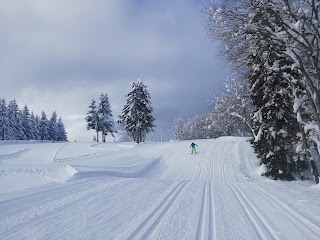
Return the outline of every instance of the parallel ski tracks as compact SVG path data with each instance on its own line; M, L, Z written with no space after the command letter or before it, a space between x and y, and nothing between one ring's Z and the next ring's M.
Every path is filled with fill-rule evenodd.
M286 215L291 217L301 225L302 225L308 229L312 232L320 239L320 228L316 225L292 209L284 203L275 197L271 195L256 185L250 184L251 189L252 189L256 192L263 195L265 199L266 198L270 199L269 203L276 207L278 206L287 213L289 213Z
M213 177L214 173L213 175L214 169L214 151L211 151L211 155L209 161L209 165L208 169L209 167L209 172L207 178L208 181L213 181Z
M211 145L213 145L213 143L212 143L208 145L204 151L204 153L201 158L199 162L198 167L194 180L198 181L200 178L202 170L203 162L204 164L205 157L208 152L207 150L208 150ZM212 153L210 154L213 154L213 151L211 151Z
M215 214L215 207L213 189L214 167L214 156L215 154L214 147L216 147L216 143L214 143L209 145L206 150L206 154L204 154L200 161L197 174L195 180L199 180L199 178L202 174L203 164L207 158L208 162L208 167L203 189L202 201L201 205L199 218L196 235L196 239L217 239L216 223ZM212 151L207 151L208 148Z
M267 240L270 239L280 240L279 236L277 234L262 215L259 212L256 208L236 185L231 183L228 183L235 196L239 202L245 213L252 225L255 231L259 237L259 239Z
M213 192L213 186L211 182L205 182L203 192L202 202L201 207L199 219L196 236L196 239L211 239L209 240L217 239L216 223L215 214L215 208Z
M221 156L226 156L222 153L224 153L223 148L224 150L223 145L220 149L219 161L220 165L221 173L221 181L225 183L226 181L227 183L225 168L225 164L227 164L223 161L223 157Z
M155 232L161 221L166 215L177 200L181 192L185 186L188 182L189 181L183 181L179 183L174 187L174 188L168 195L160 204L138 227L128 238L129 239L149 239L150 236Z

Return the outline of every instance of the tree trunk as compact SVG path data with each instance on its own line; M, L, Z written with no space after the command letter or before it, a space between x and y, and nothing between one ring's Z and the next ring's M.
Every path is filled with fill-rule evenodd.
M308 156L312 171L314 178L316 182L316 184L319 184L319 175L316 164L315 165L315 160L318 161L320 161L320 157L318 152L316 148L309 149L305 134L304 129L301 124L300 122L299 124L302 136L303 146L304 152L309 155Z
M97 142L99 142L99 133L98 135L99 132L97 130L96 134L97 132Z
M309 153L311 157L310 163L312 167L312 172L316 182L316 184L319 184L319 175L316 164L315 163L316 161L320 161L320 157L317 149L315 148L311 148L313 149L309 149Z

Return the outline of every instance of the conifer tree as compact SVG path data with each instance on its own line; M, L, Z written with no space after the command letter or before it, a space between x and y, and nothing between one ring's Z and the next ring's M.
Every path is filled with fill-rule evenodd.
M102 133L102 141L105 142L105 136L109 133L114 137L113 133L116 132L115 128L115 124L113 118L112 112L109 100L107 93L105 94L101 93L99 100L100 100L97 109L96 113L98 118L98 129L100 129Z
M87 115L85 119L87 123L87 130L93 129L96 130L97 137L96 138L97 142L99 142L99 136L98 134L100 130L98 124L99 120L97 112L96 101L93 99L91 99L91 104L89 106L89 110L86 115Z
M0 140L6 140L7 138L7 134L9 125L8 112L5 99L4 98L0 98Z
M146 85L144 85L140 79L136 82L131 82L132 90L128 94L126 103L122 111L122 115L119 116L119 122L123 124L126 130L130 136L135 142L139 143L145 141L146 134L153 130L155 126L154 123L155 119L152 115L153 109L151 105L151 98Z
M57 140L57 114L55 110L52 114L52 115L49 122L49 133L48 131L49 136L49 140L51 140L53 142Z
M41 121L40 118L37 114L35 117L36 126L38 133L36 140L41 140L41 136L40 132L41 124L40 125Z
M46 114L43 110L41 113L40 123L39 121L39 126L40 140L47 140L51 139L49 137L49 122L47 118Z
M307 164L297 164L301 154L304 161L309 161L316 184L320 179L315 161L320 161L319 147L320 131L320 92L319 88L320 58L320 43L319 12L320 6L318 0L299 1L291 0L229 0L216 4L210 1L205 11L208 15L207 29L209 36L222 41L224 45L222 53L239 71L246 72L251 85L251 95L254 107L254 113L253 117L255 137L254 142L255 148L261 158L261 162L267 165L267 175L282 179L291 179L290 167L302 172ZM294 153L293 148L298 149L298 153Z
M39 122L38 116L35 116L33 112L32 111L30 117L30 122L31 130L33 137L32 139L35 140L40 140L38 124L39 126L38 120Z
M32 130L30 118L30 113L28 108L26 104L22 112L22 122L24 133L26 137L26 140L29 140L34 139L34 132Z
M11 101L10 101L8 105L8 114L9 122L8 135L8 139L13 140L24 140L27 138L26 137L23 130L23 126L22 115L20 111L17 103L15 99Z
M59 141L67 141L67 133L66 133L64 125L60 116L57 123L57 136L56 140Z

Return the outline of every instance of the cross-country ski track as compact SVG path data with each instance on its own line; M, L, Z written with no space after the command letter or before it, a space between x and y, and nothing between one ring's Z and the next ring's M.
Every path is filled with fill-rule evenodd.
M89 142L73 143L44 143L0 144L0 239L214 239L218 240L267 239L289 240L320 239L320 189L311 181L286 182L269 180L257 174L258 162L249 143L244 138L224 137L219 139L196 140L198 154L191 154L190 141L136 144L132 143L108 143L94 144Z

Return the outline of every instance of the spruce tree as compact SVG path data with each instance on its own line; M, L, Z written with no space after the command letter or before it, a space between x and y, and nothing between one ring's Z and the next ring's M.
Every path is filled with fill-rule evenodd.
M31 122L30 117L30 113L28 108L27 105L25 105L22 114L22 121L24 133L26 137L26 140L29 140L34 139L34 132L32 130Z
M265 164L267 168L266 176L270 176L276 179L288 180L292 180L293 151L292 144L297 141L296 136L297 134L298 124L293 111L293 93L290 84L284 76L291 73L291 61L283 53L284 49L273 41L270 36L256 30L268 27L276 27L276 22L269 22L273 20L263 8L260 8L260 3L254 4L254 12L249 30L252 46L249 50L250 54L247 60L248 65L252 67L252 71L248 77L251 82L251 96L254 107L254 114L253 118L255 135L256 135L253 144L258 156L261 160L261 164Z
M40 140L47 140L51 139L49 137L49 122L47 118L46 114L43 110L41 113L40 123L39 121L39 126Z
M57 114L55 110L52 114L52 115L49 122L49 133L48 131L49 136L49 140L51 140L53 142L57 140L57 134L58 136L57 129Z
M85 120L86 120L87 124L87 130L93 129L96 130L97 137L96 138L97 142L99 142L99 136L98 134L100 130L98 126L98 122L99 120L97 112L96 101L93 99L91 99L91 102L89 106L89 111L87 112Z
M115 128L115 124L113 118L112 111L110 105L109 99L107 94L103 95L105 94L101 93L100 98L99 104L97 109L98 123L98 129L100 129L102 133L102 141L105 142L105 136L109 133L114 137L113 133L116 132Z
M151 105L151 98L146 85L144 85L140 79L136 82L132 82L132 90L128 94L126 103L122 111L122 115L119 116L119 122L123 124L126 130L130 136L135 142L139 143L145 141L146 134L152 131L155 126L154 123L155 119L152 115L153 109Z
M61 117L59 117L57 124L57 139L55 140L60 141L67 141L67 134L65 130L64 124L63 123Z
M37 137L36 140L41 140L41 136L40 132L41 124L40 125L41 121L40 118L37 114L35 117L35 120L36 126L38 133L36 136Z
M7 134L9 125L8 118L8 112L5 99L4 98L0 98L0 140L6 140L7 138Z
M8 130L8 139L13 140L25 140L26 138L25 134L24 133L23 126L22 115L20 111L17 103L15 99L11 101L10 101L8 105L8 116L9 122L8 120L9 125Z
M35 116L33 112L31 112L30 118L30 122L31 130L33 137L32 139L35 140L39 140L40 137L38 125L40 124L38 122L39 118L37 121L38 116Z

